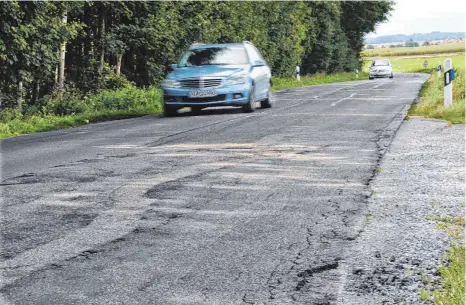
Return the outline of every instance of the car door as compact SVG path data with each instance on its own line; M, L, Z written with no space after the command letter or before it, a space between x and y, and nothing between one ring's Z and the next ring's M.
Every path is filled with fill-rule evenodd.
M262 82L264 87L263 90L264 98L266 98L268 97L268 93L271 88L271 71L265 60L262 56L257 48L253 47L257 54L263 64L262 69L261 69L264 76Z
M261 100L267 98L268 88L268 80L267 71L268 67L267 67L265 62L258 52L256 48L252 45L246 44L246 46L252 67L251 77L253 78L255 89L254 87L255 93L255 100Z

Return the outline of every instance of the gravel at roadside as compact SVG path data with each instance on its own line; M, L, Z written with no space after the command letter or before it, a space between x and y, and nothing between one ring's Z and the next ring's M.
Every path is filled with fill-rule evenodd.
M382 160L376 176L371 183L372 195L368 200L367 223L364 229L348 253L346 263L347 281L338 304L422 304L419 298L420 288L428 289L423 281L426 277L432 280L439 279L436 267L441 264L449 245L451 238L446 232L435 228L437 222L429 219L429 217L447 216L451 217L464 216L465 192L465 125L448 126L445 122L418 118L412 118L404 122Z

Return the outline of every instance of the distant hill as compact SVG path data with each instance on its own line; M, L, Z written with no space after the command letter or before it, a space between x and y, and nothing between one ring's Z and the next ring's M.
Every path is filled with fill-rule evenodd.
M414 41L440 40L448 39L452 39L465 38L465 32L432 32L430 33L417 33L408 35L400 34L382 36L376 37L366 38L365 40L366 44L375 44L388 43L403 42L411 39Z

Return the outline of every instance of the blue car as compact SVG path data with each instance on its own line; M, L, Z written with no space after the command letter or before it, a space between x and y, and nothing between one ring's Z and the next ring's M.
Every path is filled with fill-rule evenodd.
M201 44L193 44L183 55L178 63L170 65L173 70L162 83L165 116L173 116L177 114L177 110L184 107L190 107L193 113L199 113L202 108L218 106L241 106L244 112L253 112L256 105L260 103L263 108L268 108L272 107L271 74L270 69L257 49L249 42L242 43L216 44L207 45Z

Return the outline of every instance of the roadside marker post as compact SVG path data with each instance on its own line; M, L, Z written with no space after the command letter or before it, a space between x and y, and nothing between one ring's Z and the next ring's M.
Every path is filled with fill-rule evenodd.
M355 70L356 74L356 78L359 78L358 72L359 73L358 69Z
M441 63L442 62L438 61L437 70L437 76L439 77L441 76L441 72L442 68Z
M452 86L453 88L452 80L454 80L455 74L453 70L452 69L452 60L449 58L444 61L444 106L448 107L451 106L453 100L452 93Z
M296 77L297 81L300 81L300 67L298 63L296 66Z

